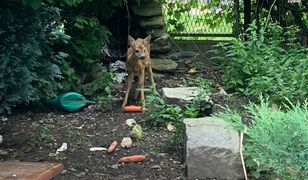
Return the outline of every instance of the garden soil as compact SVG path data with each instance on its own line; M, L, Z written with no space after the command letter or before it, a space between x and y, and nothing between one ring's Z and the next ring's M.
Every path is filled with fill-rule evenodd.
M123 84L119 84L114 88L117 92L119 100L112 105L112 110L105 112L96 105L92 105L74 113L66 113L68 112L34 109L22 109L5 118L0 121L0 134L4 136L4 141L0 146L0 150L7 153L1 153L0 160L15 160L35 162L59 162L63 163L65 168L63 172L52 179L85 179L124 180L141 179L158 180L185 179L185 165L183 148L176 148L169 143L166 139L167 134L169 133L166 127L155 128L150 126L146 121L147 113L123 113L120 108L122 102L121 97L125 88ZM131 128L124 122L130 118L134 119L143 127L143 139L139 141L134 140L132 148L126 149L120 146L122 138L130 136ZM185 84L184 79L185 74L179 74L175 75L166 75L164 78L156 80L159 92L164 87L174 87ZM118 164L117 162L121 157L130 155L145 155L146 159L142 162L129 164ZM90 151L91 147L107 147L115 140L119 142L116 151L110 155L105 151L98 151L94 152ZM68 143L68 149L55 155L57 150L63 143ZM224 99L216 98L215 102L225 105ZM212 72L204 76L212 77ZM219 108L214 109L217 112Z

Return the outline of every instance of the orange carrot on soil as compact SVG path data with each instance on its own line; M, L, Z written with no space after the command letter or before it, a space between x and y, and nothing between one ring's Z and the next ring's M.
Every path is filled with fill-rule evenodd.
M118 142L117 141L113 141L115 142L111 143L107 151L109 154L113 153L116 149Z
M123 112L140 112L144 110L144 108L140 106L129 105L131 106L125 106L123 110L125 111Z
M128 156L120 158L118 161L120 163L129 163L140 162L145 160L145 156L143 155L131 155L133 156Z

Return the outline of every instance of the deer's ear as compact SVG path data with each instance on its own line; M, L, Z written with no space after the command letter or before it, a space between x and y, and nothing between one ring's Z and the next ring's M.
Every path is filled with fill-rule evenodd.
M128 39L128 43L131 47L132 45L135 41L135 39L131 36L129 34Z
M145 43L150 44L151 38L151 34L147 36L144 40Z

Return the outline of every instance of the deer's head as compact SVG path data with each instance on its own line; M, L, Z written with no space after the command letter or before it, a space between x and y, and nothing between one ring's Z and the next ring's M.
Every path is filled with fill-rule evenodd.
M151 35L149 35L144 39L139 38L135 40L132 36L129 35L128 38L128 42L130 46L133 50L133 55L139 59L145 59L146 55L149 53L149 49L148 48L150 47Z

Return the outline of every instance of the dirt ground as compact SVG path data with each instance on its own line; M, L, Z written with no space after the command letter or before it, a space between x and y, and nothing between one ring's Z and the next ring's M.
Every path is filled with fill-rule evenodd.
M0 134L4 136L4 141L0 146L0 150L3 150L9 154L4 155L0 155L0 160L11 160L49 162L60 162L64 164L65 170L53 179L115 179L119 180L130 179L169 180L176 179L178 180L185 179L185 171L184 154L183 149L176 150L167 142L165 138L167 131L164 127L157 129L148 126L145 121L146 113L122 113L120 109L121 102L120 100L113 103L113 110L110 112L104 112L95 105L90 106L78 112L72 113L68 113L60 111L34 111L26 109L11 116L5 118L0 121ZM123 137L128 137L131 129L126 125L125 120L133 117L142 126L144 134L144 139L139 142L134 141L131 148L125 149L120 146L113 154L109 154L105 151L90 152L89 148L97 146L108 147L109 144L115 140L120 143ZM183 74L168 75L161 79L157 80L159 92L163 87L175 87L183 84ZM117 161L121 156L140 154L147 156L144 162L133 164L118 164ZM68 149L59 155L53 155L63 142L68 143ZM215 103L224 105L226 101L225 98L214 98ZM121 91L124 86L120 84L117 88ZM219 111L219 108L214 108L214 111Z

